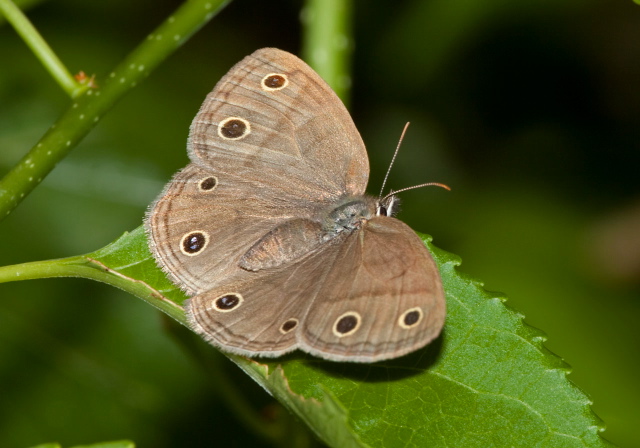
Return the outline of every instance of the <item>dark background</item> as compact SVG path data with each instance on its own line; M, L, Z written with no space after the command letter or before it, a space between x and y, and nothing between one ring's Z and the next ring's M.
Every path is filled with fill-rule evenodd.
M432 188L404 193L401 217L416 230L434 235L434 244L463 258L460 270L484 281L487 289L507 293L510 305L548 335L547 347L564 358L574 368L570 377L594 402L593 409L609 426L604 436L621 446L640 446L640 387L637 373L640 366L640 119L640 7L629 0L524 0L419 0L359 1L354 4L354 46L351 111L368 147L372 168L370 192L377 192L405 121L412 123L388 186L395 189L433 180L449 184L453 192ZM241 445L258 443L222 405L207 377L170 337L161 315L140 301L113 288L78 278L0 284L0 447L22 447L55 440L67 444L129 438L142 447ZM233 64L259 47L274 46L298 53L301 40L300 1L264 2L235 1L137 88L121 101L71 155L0 226L0 261L1 265L82 254L99 248L140 225L145 210L172 174L187 163L185 148L188 127L206 94ZM72 72L96 73L98 84L121 59L180 4L148 0L99 2L60 0L39 3L28 12L31 19ZM0 27L0 175L9 170L68 106L69 101L8 24ZM257 387L254 398L261 403L270 402ZM243 375L231 365L229 372L244 382Z

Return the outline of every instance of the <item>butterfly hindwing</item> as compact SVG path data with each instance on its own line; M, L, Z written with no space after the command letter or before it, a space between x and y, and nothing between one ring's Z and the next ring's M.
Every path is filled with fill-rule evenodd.
M425 246L412 229L402 222L392 217L376 217L365 223L362 229L350 235L337 251L320 287L303 323L300 336L300 348L317 356L333 360L371 362L397 357L415 350L427 344L439 334L444 322L445 312L444 293L436 265Z

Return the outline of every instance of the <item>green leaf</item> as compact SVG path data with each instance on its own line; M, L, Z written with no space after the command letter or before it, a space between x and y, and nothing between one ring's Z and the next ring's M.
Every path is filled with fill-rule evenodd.
M270 369L266 366L256 366L256 372L262 371L260 376L253 376L259 384L265 384L262 378L266 379L270 387L270 391L289 409L299 416L316 434L330 446L337 447L366 446L361 442L357 433L353 431L349 421L348 411L341 402L334 397L330 390L324 388L320 383L316 385L320 391L320 399L307 398L292 391L282 366L278 365Z
M483 290L481 283L458 272L459 258L430 244L430 237L422 236L439 266L447 296L447 321L443 335L425 349L392 361L366 365L330 362L298 353L274 360L264 361L228 355L236 364L310 426L321 439L332 446L503 447L597 447L612 446L600 437L602 422L591 412L589 399L567 379L568 365L543 347L544 334L523 323L523 316L504 305L504 296ZM129 291L185 324L184 314L179 306L186 297L165 278L148 251L144 231L139 228L102 249L86 256L48 262L53 277L68 269L67 275L82 275L112 284ZM33 263L27 263L19 270L26 279Z

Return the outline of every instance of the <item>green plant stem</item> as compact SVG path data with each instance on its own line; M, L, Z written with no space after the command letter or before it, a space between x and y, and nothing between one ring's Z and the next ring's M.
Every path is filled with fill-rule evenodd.
M35 28L19 7L14 4L12 0L0 0L0 11L33 52L56 81L71 98L77 97L88 88L88 86L77 82L61 61Z
M306 0L302 16L303 28L303 38L302 53L303 57L334 90L348 107L348 96L351 84L350 69L350 62L353 45L352 40L352 0Z
M98 260L88 255L81 255L67 258L32 262L0 267L0 283L25 280L66 277L80 277L95 280L114 286L139 297L167 314L182 324L186 325L184 314L181 306L174 303L146 283L119 273L117 270L108 267Z
M155 30L110 73L106 81L98 80L99 85L104 82L104 87L86 90L63 114L41 139L0 182L0 219L2 219L16 207L95 125L106 112L126 93L146 77L197 30L206 23L227 4L229 0L188 0Z
M22 11L26 11L32 8L36 5L43 2L45 0L13 0L14 5ZM6 21L4 14L0 14L0 26L4 25Z

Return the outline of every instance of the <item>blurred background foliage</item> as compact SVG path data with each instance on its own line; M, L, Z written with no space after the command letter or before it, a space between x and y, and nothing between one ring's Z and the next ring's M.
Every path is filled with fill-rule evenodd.
M461 270L484 281L487 289L505 292L510 298L508 305L524 314L528 323L548 333L547 346L574 367L570 378L592 398L594 411L607 423L606 438L621 446L640 446L640 386L637 375L640 365L640 68L640 7L629 0L472 0L354 1L354 46L351 111L369 149L372 168L370 191L376 194L404 122L412 123L388 186L395 189L429 181L446 182L454 190L422 189L404 194L401 217L416 230L434 235L434 244L463 258ZM22 447L53 440L68 444L128 438L142 447L257 446L264 443L245 430L217 398L216 387L172 339L161 315L144 303L105 285L78 279L56 279L0 285L0 447ZM112 110L64 162L0 225L0 263L4 265L91 252L140 225L146 208L172 174L187 163L185 144L190 121L217 80L237 61L259 47L274 46L299 53L301 1L262 2L235 1ZM110 1L57 0L33 2L27 14L71 71L96 74L98 85L113 66L179 5L179 1ZM2 20L0 36L0 175L9 170L68 106L69 100L10 27ZM271 400L257 388L251 395L268 416ZM240 371L230 365L229 373L253 387Z

